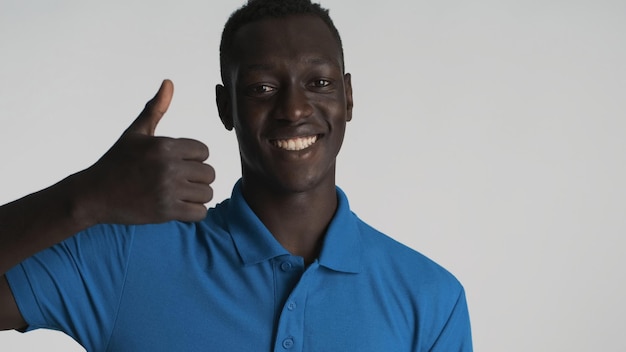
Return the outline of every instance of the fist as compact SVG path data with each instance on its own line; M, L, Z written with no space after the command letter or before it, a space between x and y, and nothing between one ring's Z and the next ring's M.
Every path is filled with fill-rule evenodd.
M92 207L96 223L138 224L167 222L171 220L190 221L198 221L204 218L206 214L205 204L212 199L213 191L210 185L215 179L214 169L204 161L210 156L207 146L196 140L182 138L154 137L156 127L168 108L173 95L173 82L165 80L154 98L148 102L141 113L106 154L95 164L86 171L90 197L89 203Z

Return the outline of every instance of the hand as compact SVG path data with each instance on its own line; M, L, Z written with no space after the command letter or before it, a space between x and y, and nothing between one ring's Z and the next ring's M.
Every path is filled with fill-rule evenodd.
M212 199L213 192L210 186L216 176L214 170L210 165L203 163L210 155L207 146L196 140L180 138L155 137L154 133L157 125L169 107L173 94L173 82L165 80L154 98L148 102L141 113L106 154L84 173L85 179L84 187L89 189L86 202L89 215L95 223L110 223L133 224L158 223L172 220L191 221L198 221L206 217L206 208L204 204Z

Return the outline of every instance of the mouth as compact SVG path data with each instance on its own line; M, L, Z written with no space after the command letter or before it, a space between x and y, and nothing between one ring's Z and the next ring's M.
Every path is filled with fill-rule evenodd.
M280 149L291 151L298 151L306 149L310 147L318 141L318 135L314 135L312 136L308 136L291 138L287 139L278 139L270 140L271 144Z

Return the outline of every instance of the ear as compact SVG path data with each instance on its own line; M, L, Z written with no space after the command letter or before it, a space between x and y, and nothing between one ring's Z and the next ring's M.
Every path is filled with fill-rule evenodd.
M218 84L216 87L216 102L219 116L223 124L227 130L231 131L234 127L232 114L231 103L231 99L227 88L222 85Z
M344 76L344 84L346 103L347 112L346 113L346 121L351 121L352 117L353 105L353 95L351 81L351 74L347 72Z

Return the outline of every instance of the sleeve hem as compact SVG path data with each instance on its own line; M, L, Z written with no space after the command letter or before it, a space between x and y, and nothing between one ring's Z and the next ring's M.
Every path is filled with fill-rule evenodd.
M26 328L17 331L22 332L26 332L47 326L43 315L41 312L41 308L34 294L33 288L21 263L6 272L5 275L15 300L17 306L27 324Z

